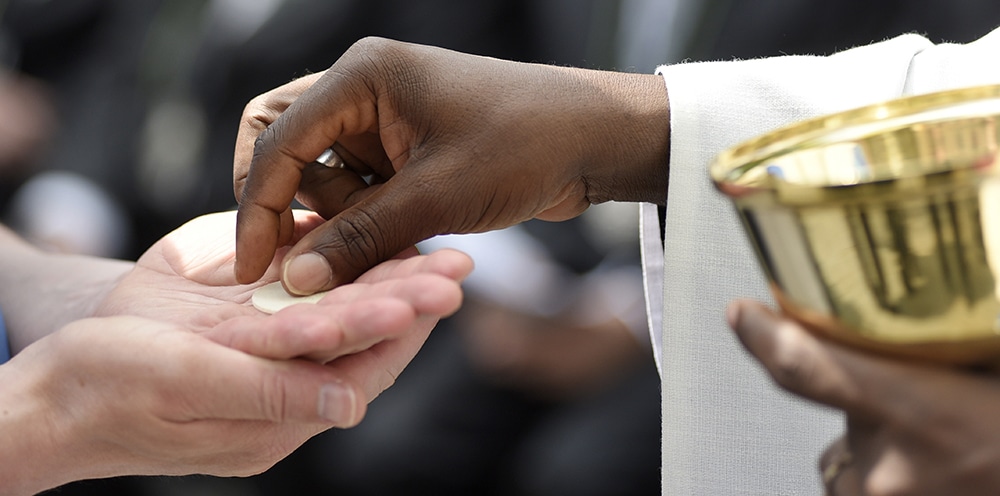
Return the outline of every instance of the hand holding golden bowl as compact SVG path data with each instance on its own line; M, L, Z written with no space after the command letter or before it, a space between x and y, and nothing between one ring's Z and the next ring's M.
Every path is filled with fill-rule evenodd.
M894 354L962 364L980 363L1000 360L1000 163L1000 86L985 86L911 97L807 121L756 138L722 153L711 167L711 176L718 188L732 199L783 310L820 334L853 345Z

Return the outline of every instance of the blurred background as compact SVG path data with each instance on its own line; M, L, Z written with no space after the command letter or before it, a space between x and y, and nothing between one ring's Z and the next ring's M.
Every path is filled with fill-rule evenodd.
M241 110L251 98L296 77L327 68L357 38L376 35L520 61L650 73L659 63L794 54L824 54L915 30L937 41L971 41L1000 24L1000 2L983 0L457 0L0 0L0 217L28 239L48 250L135 259L155 240L197 214L233 208L232 153ZM468 300L460 314L442 323L396 385L373 402L361 427L321 434L264 475L243 479L203 477L129 477L69 484L54 492L66 495L247 495L302 494L659 495L660 413L658 379L649 343L639 267L635 205L601 205L576 220L555 224L535 221L492 234L431 239L423 250L453 245L474 255L478 269L466 285Z

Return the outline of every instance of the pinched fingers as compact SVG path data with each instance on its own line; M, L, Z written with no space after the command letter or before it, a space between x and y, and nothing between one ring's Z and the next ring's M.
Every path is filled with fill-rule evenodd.
M447 185L440 177L434 181L422 178L415 167L409 167L391 180L381 185L363 200L337 215L325 224L306 235L287 252L282 271L282 281L287 290L294 294L306 295L336 287L356 279L378 263L388 260L401 251L433 235L450 230L448 215L444 211L457 202L466 205L461 199L461 193L454 193L454 185ZM413 177L400 179L405 174ZM458 215L455 210L451 215Z
M282 169L277 178L263 178L264 181L273 181L275 190L268 190L274 193L247 200L248 206L240 209L236 225L247 224L260 227L248 232L236 232L242 246L261 247L259 255L252 250L250 256L244 257L246 262L235 266L237 280L245 283L252 282L263 274L269 263L266 253L273 255L275 249L289 241L294 228L290 209L291 201L285 201L284 197L293 198L302 174L301 167ZM238 132L234 156L234 194L239 203L243 204L257 143L272 125L295 100L321 77L322 72L303 77L256 97L245 107ZM263 247L274 247L269 250Z
M282 172L287 181L275 183L277 191L262 198L250 198L248 207L240 209L237 219L237 239L241 239L243 246L262 247L258 250L251 248L242 261L235 266L236 279L243 283L253 282L265 273L276 248L291 240L294 228L290 206L301 175L300 169L287 169ZM265 93L250 101L244 109L236 139L236 149L233 156L233 189L237 200L242 204L257 142L268 129L295 100L321 77L322 72L303 77ZM245 227L241 230L239 226L255 226L249 230ZM288 195L289 201L282 200Z
M255 281L262 275L277 246L273 232L280 228L277 215L289 208L302 180L302 171L343 135L356 135L374 129L378 120L374 97L364 76L349 79L332 69L322 74L303 78L262 96L248 107L241 126L234 166L234 191L239 204L239 215L237 221L237 279L244 283Z

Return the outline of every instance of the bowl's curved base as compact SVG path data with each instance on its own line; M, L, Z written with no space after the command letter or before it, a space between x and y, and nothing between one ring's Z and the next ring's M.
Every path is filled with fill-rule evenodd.
M782 311L788 316L802 324L808 330L819 336L848 346L898 358L925 361L941 364L1000 367L1000 335L970 339L931 341L904 343L877 341L862 335L856 330L839 322L834 318L796 305L773 283L771 289Z

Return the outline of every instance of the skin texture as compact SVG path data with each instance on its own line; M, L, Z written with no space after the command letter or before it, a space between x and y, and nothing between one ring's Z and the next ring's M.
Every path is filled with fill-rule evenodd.
M293 246L282 272L282 281L291 293L309 294L339 285L404 248L436 234L479 232L506 227L531 218L563 220L580 214L591 204L611 200L662 202L666 187L669 126L666 92L661 77L510 62L370 37L355 44L327 71L297 80L252 100L244 112L235 153L234 186L239 205L236 278L245 284L262 277L276 247L285 244L291 235L290 205L294 197L329 220ZM311 162L333 144L351 169L329 169ZM371 176L371 186L361 176Z
M364 273L356 282L342 286L315 305L295 305L270 316L256 311L248 302L253 289L270 281L266 278L251 286L238 285L232 273L234 212L201 217L162 239L133 266L75 257L73 266L93 277L94 286L82 290L87 295L105 295L97 304L69 307L92 310L90 315L60 315L71 322L29 344L0 370L0 493L31 494L74 480L119 475L200 473L240 477L264 471L315 434L335 426L350 427L363 419L367 403L388 387L417 351L439 318L454 312L462 302L459 283L472 268L470 258L456 251L444 251L421 257L411 250ZM25 271L47 264L58 266L62 257L38 253L22 246L14 248ZM318 217L303 215L295 230L298 237L322 222ZM34 307L54 307L36 294ZM12 309L13 314L32 315L29 309ZM116 277L100 276L109 269Z
M1000 412L1000 379L995 374L898 360L869 354L822 340L808 333L801 325L775 313L757 302L737 301L727 311L727 319L744 345L764 366L778 384L796 394L842 410L847 413L847 433L829 447L820 459L820 472L826 472L832 463L842 462L838 475L828 482L826 489L829 495L961 495L997 494L1000 489L1000 437L996 419Z

